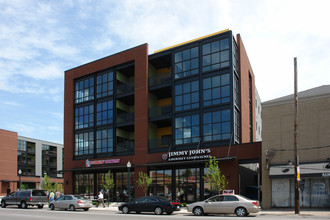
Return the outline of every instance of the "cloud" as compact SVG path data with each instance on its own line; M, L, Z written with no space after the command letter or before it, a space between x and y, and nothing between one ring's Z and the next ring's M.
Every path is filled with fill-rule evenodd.
M4 105L17 107L24 106L22 104L17 102L11 101L3 101L2 104Z

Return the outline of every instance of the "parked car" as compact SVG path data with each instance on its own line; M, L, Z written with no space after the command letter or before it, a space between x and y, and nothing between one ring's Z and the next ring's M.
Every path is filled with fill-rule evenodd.
M1 203L2 208L5 208L10 205L16 205L20 208L26 208L29 206L37 206L41 209L44 205L48 203L48 198L45 192L41 190L22 190L24 191L19 191L13 192L6 196L2 198Z
M181 207L180 203L178 202L174 202L168 199L163 197L149 196L144 196L146 197L141 197L132 202L123 203L123 204L118 207L119 211L121 211L125 214L127 214L133 211L137 213L146 212L153 212L157 215L162 215L164 211L168 214L172 214L174 210L175 211L180 211Z
M214 213L233 213L239 216L246 216L250 213L256 213L260 211L260 206L258 201L251 200L243 196L237 195L233 195L221 194L212 197L204 201L197 202L193 203L188 206L188 212L192 212L196 216L204 215Z
M84 211L88 211L92 206L92 201L82 196L70 195L64 195L54 200L49 203L49 207L51 210L55 210L55 208L61 209L65 209L65 210L69 209L70 211L74 211L77 209L83 209Z

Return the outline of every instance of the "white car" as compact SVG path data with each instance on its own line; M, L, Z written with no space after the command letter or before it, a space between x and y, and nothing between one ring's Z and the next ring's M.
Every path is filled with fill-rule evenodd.
M260 206L258 201L248 199L248 198L238 195L233 195L221 194L212 197L204 201L197 202L193 203L188 206L188 212L192 212L196 216L204 215L214 213L212 214L227 213L233 213L239 216L246 216L251 213L256 213L260 211Z

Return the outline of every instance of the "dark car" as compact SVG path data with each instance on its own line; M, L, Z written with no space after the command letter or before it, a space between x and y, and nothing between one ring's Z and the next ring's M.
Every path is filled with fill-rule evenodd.
M153 212L157 215L161 215L164 211L168 214L172 214L174 210L175 211L180 211L181 207L180 203L178 202L174 202L170 200L163 197L147 196L143 197L141 197L132 202L129 202L125 203L118 207L119 211L121 211L125 214L127 214L132 211L137 212L135 213L148 212Z
M37 206L41 209L44 205L48 203L48 199L46 194L44 191L40 190L22 190L24 191L19 191L13 192L6 196L2 198L1 203L2 208L6 208L6 206L11 205L16 205L20 208L26 208L29 206Z

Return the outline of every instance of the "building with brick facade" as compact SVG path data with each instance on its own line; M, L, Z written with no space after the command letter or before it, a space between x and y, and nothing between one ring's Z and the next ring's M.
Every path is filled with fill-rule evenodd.
M103 186L105 175L109 170L114 175L115 188L109 195L112 201L127 201L129 197L139 197L145 194L136 184L139 172L147 173L153 181L149 189L149 193L187 202L192 202L209 197L212 193L208 184L204 182L203 177L207 171L204 164L212 155L218 160L222 173L227 177L229 184L228 188L238 193L252 197L258 197L259 164L261 153L261 143L256 141L256 90L253 72L240 35L235 38L229 29L160 50L149 55L148 44L144 44L65 71L64 136L64 182L65 193L81 194L93 197L100 191L105 190ZM126 167L129 161L132 167Z
M63 145L45 141L20 136L15 132L0 129L0 196L3 196L10 192L15 191L19 188L19 169L21 172L21 183L25 188L34 189L39 188L41 180L46 173L49 177L51 182L56 183L63 184L63 174L58 172L62 170L63 164L62 156L63 150Z

